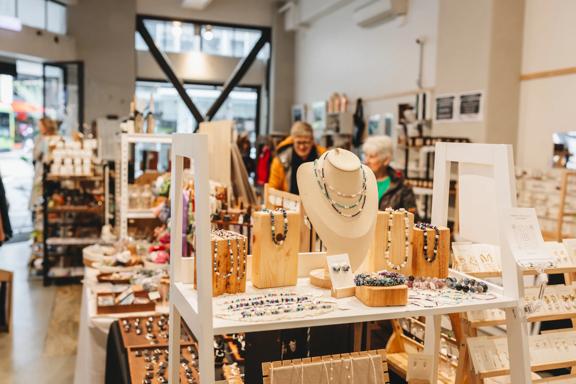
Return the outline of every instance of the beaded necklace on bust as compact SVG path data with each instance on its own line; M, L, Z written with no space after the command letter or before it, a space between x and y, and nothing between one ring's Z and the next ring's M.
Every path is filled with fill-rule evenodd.
M438 227L434 225L426 223L418 223L414 226L418 229L421 229L423 233L423 255L425 259L428 263L433 263L436 258L438 253L439 239L439 235L440 235ZM433 253L431 257L428 254L428 236L427 229L429 228L434 229L435 232L434 239Z
M390 255L392 239L392 235L393 213L396 211L391 208L388 208L385 210L388 214L387 237L387 241L384 258L387 264L390 268L397 271L403 269L407 265L408 261L408 257L410 249L410 220L408 211L402 208L397 211L404 213L405 231L405 252L403 261L398 265L393 263Z
M277 246L282 246L287 237L288 233L288 222L287 211L283 208L279 208L276 210L281 212L283 217L283 233L276 233L276 229L274 211L272 210L264 209L263 212L268 212L270 216L271 231L271 235L273 243Z
M318 159L314 161L313 171L317 183L323 195L330 204L333 209L341 216L351 218L360 214L365 206L367 196L366 192L367 188L367 182L366 173L362 165L360 168L362 172L362 185L360 191L351 194L347 194L339 191L327 182L326 177L325 177L324 164L328 157L328 152L320 158L322 159L322 166L319 171ZM329 191L334 192L339 197L348 199L357 198L356 201L350 204L344 204L334 200L331 196ZM355 212L351 213L343 212L345 211L355 209Z

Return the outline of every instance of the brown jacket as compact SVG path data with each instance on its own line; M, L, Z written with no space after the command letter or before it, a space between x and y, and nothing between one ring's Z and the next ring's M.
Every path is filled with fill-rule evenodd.
M276 155L272 161L268 183L269 187L279 190L286 191L291 191L290 184L292 168L291 170L293 151L293 138L290 136L282 141L276 148ZM316 144L316 150L319 156L327 150L323 147Z

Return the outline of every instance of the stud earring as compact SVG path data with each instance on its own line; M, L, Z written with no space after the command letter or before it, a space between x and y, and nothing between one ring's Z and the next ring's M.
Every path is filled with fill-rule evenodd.
M335 272L340 272L340 271L342 268L340 264L333 264L332 266L332 270Z

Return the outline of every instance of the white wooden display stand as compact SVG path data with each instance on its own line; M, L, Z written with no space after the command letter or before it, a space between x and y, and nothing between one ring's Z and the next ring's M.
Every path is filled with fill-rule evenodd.
M120 238L124 240L127 236L129 219L147 219L155 217L151 210L144 211L140 210L134 211L129 210L128 172L129 152L130 144L142 143L163 144L171 145L172 139L170 134L151 134L140 133L136 134L121 134L121 141L120 164L120 182L115 185L120 185L120 208L119 212L120 232Z
M432 225L446 225L448 217L448 205L451 169L452 163L458 163L459 209L460 236L464 239L480 243L499 244L501 249L502 277L504 293L519 304L524 292L522 272L511 252L506 238L498 235L505 232L501 225L500 214L501 210L516 206L515 175L514 171L512 149L511 145L489 144L472 144L436 143L432 211ZM531 383L527 322L521 307L517 306L505 309L512 384L522 384ZM425 352L432 353L437 350L440 333L440 316L428 316L426 320L426 339ZM433 368L437 372L437 360Z
M502 287L488 284L495 298L491 300L471 299L467 302L456 304L441 304L433 308L426 308L412 304L395 307L367 307L354 297L340 299L340 306L331 312L313 317L250 322L225 319L213 316L209 200L209 165L211 160L208 153L208 136L201 134L173 134L171 194L172 210L170 281L169 382L178 384L179 370L179 349L181 320L185 321L198 341L199 369L202 384L215 383L213 339L215 335L355 323L411 317L428 316L427 326L431 326L436 332L427 332L426 349L433 352L436 368L439 354L440 315L493 308L509 308L512 315L519 305L518 295L506 296ZM197 290L193 285L182 283L182 201L178 194L182 189L183 162L185 157L192 159L195 189L195 206L197 274ZM513 384L528 383L527 366L521 361L527 354L522 322L519 318L510 321L509 336L518 356L513 362ZM298 285L287 290L330 297L330 290L322 289L311 285L308 278L309 271L319 266L310 264L310 268L299 268ZM436 208L437 222L446 221L447 205L441 201ZM445 188L439 188L435 195L448 197L448 173L444 167L444 172L439 174L439 180L447 179ZM506 270L508 279L516 281L513 285L518 286L517 278L510 273L514 263L508 263ZM246 289L247 293L265 292L271 290L257 290L249 282ZM444 161L458 161L462 160L442 154L440 158ZM430 383L436 383L437 370L431 371ZM451 275L460 278L470 276L451 270ZM309 254L300 254L300 261L306 260ZM465 148L462 153L475 153ZM437 213L444 207L444 215ZM479 156L485 159L491 156Z

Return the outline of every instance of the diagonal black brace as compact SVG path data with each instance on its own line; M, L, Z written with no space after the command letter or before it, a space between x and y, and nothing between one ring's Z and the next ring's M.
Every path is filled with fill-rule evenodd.
M195 105L190 97L186 92L185 88L178 78L170 65L168 57L159 50L144 23L144 19L140 17L137 17L136 24L136 28L142 37L148 47L150 52L161 69L168 79L172 84L185 104L192 114L198 124L204 121L204 117Z
M206 120L211 121L214 117L230 93L239 83L255 60L258 54L265 44L269 42L271 35L269 30L263 30L259 39L246 57L241 61L238 64L229 78L224 85L221 93L206 113Z

